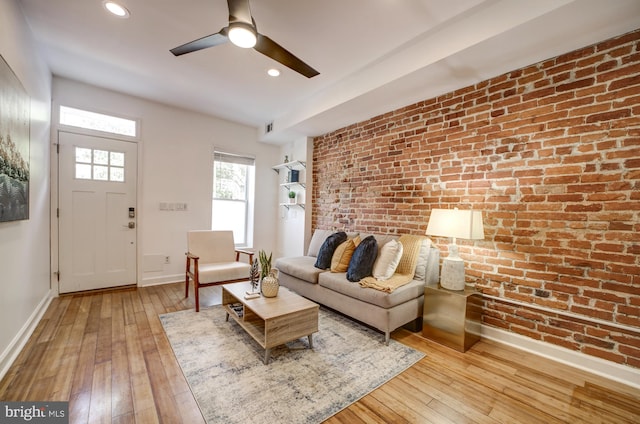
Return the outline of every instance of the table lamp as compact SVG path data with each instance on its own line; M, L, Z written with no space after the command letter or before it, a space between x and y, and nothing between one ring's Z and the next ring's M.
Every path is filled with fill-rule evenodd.
M449 255L443 261L440 283L442 287L451 290L464 290L465 286L465 282L464 261L458 256L458 247L456 243L456 238L476 240L484 238L482 215L481 211L467 210L460 210L456 209L432 209L426 232L427 235L447 237L451 237L452 241L449 246Z

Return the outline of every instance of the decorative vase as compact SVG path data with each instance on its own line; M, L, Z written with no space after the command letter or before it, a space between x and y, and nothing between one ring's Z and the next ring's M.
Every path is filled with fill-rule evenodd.
M261 286L261 292L264 297L276 297L279 289L278 273L278 269L272 268L268 275L262 279Z

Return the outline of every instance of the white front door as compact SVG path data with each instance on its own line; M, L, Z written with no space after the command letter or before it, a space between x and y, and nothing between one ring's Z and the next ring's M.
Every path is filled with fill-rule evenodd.
M59 137L58 169L59 281L59 293L65 293L136 284L136 231L137 144L129 142L100 137L60 132Z

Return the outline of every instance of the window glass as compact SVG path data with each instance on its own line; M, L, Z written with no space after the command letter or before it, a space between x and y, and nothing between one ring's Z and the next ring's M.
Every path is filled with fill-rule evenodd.
M93 130L134 137L137 136L137 122L133 120L107 115L69 107L64 106L60 106L60 124Z
M120 182L124 182L124 168L111 167L110 170L110 174L109 178L111 181Z
M93 179L96 180L107 181L108 179L108 167L106 166L94 165L93 170L94 171L93 175Z
M101 150L94 150L94 158L93 163L98 164L104 165L108 165L109 163L109 152Z
M75 171L75 178L80 179L92 179L98 181L124 182L124 168L125 154L122 152L114 152L102 150L79 147L75 147L75 156L76 160Z
M120 152L110 152L110 163L112 166L116 166L123 167L124 165L124 153Z
M215 177L214 198L232 200L246 200L247 193L246 189L247 183L247 166L245 165L219 161L215 161Z
M90 164L86 164L76 163L76 168L75 177L78 179L91 179L92 177L92 167Z
M87 163L91 163L92 161L92 151L91 149L76 147L76 162Z

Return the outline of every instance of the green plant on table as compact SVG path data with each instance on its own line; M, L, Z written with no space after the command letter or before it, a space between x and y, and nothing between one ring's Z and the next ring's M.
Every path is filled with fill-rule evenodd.
M258 253L258 257L260 262L261 271L260 272L261 278L268 276L271 269L272 256L271 252L267 258L266 251L262 250L261 249Z

